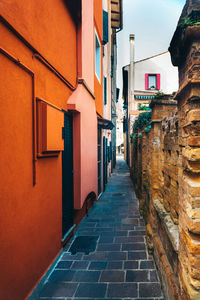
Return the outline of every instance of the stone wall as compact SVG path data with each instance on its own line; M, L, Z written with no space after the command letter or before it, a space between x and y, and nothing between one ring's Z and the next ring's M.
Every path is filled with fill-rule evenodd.
M179 299L190 300L200 300L200 294L200 26L195 24L200 18L200 2L195 0L188 0L170 46L170 51L173 64L179 68L179 90L173 100L170 96L165 96L158 99L154 99L151 104L152 115L151 129L148 133L144 130L136 134L133 145L133 163L132 176L140 202L140 210L146 221L148 247L154 255L163 284L165 298L169 300ZM189 19L192 24L187 24Z
M132 144L133 156L132 178L135 185L137 195L140 200L140 211L144 218L146 223L147 233L147 243L150 252L154 254L162 279L167 300L178 299L179 290L178 269L179 264L178 255L178 221L179 217L178 194L178 171L180 152L179 144L177 106L177 101L173 100L170 95L166 95L158 99L153 99L150 105L152 109L152 119L150 131L145 128L142 132L138 132L135 136Z
M152 114L151 130L148 133L145 129L134 137L132 146L133 156L133 166L131 172L137 195L140 201L140 211L144 218L146 223L147 233L147 242L149 250L154 255L162 280L166 298L170 300L177 299L200 299L200 287L199 283L200 275L200 240L199 236L200 230L200 181L199 177L200 169L200 139L198 135L200 134L200 103L199 98L194 98L180 107L180 103L167 96L157 99L151 102Z

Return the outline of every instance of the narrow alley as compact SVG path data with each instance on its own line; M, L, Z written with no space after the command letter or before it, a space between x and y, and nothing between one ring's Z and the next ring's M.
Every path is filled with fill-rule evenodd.
M40 299L70 299L139 299L153 300L154 299L164 299L162 296L161 287L153 259L147 252L145 240L145 229L144 222L139 213L138 201L135 195L127 166L123 159L119 158L113 174L109 180L105 191L89 212L89 216L84 218L73 237L67 244L58 262L53 271L50 275L40 294Z
M0 300L82 300L200 300L200 0L52 0L48 1L34 0L2 0L0 7L0 70L0 118L1 122L0 131L0 197L1 201L0 226Z

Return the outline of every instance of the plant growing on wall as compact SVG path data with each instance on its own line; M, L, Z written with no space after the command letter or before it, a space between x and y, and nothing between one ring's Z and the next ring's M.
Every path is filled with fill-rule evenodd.
M199 26L200 24L200 16L199 12L194 10L190 15L186 18L183 17L180 21L178 26L183 29L184 32L187 28L187 27L192 26Z
M163 92L157 92L154 97L154 99L158 99L165 95Z
M149 110L149 106L148 108L147 104L139 103L138 106L138 110L141 111L145 111Z
M145 113L141 113L135 121L133 125L133 134L137 133L137 132L142 130L145 126L151 122L151 112L143 112Z

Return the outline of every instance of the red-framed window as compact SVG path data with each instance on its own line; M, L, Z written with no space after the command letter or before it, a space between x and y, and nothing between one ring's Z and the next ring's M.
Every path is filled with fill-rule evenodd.
M156 90L160 90L160 74L154 74L146 73L145 76L145 90L150 90L154 89Z

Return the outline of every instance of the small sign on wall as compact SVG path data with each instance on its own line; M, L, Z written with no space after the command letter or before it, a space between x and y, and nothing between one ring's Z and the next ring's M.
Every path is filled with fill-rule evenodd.
M39 157L44 156L58 155L60 151L64 150L64 141L62 137L62 129L64 126L64 113L58 108L51 104L44 101L45 100L37 99L37 136L38 146L37 148Z

